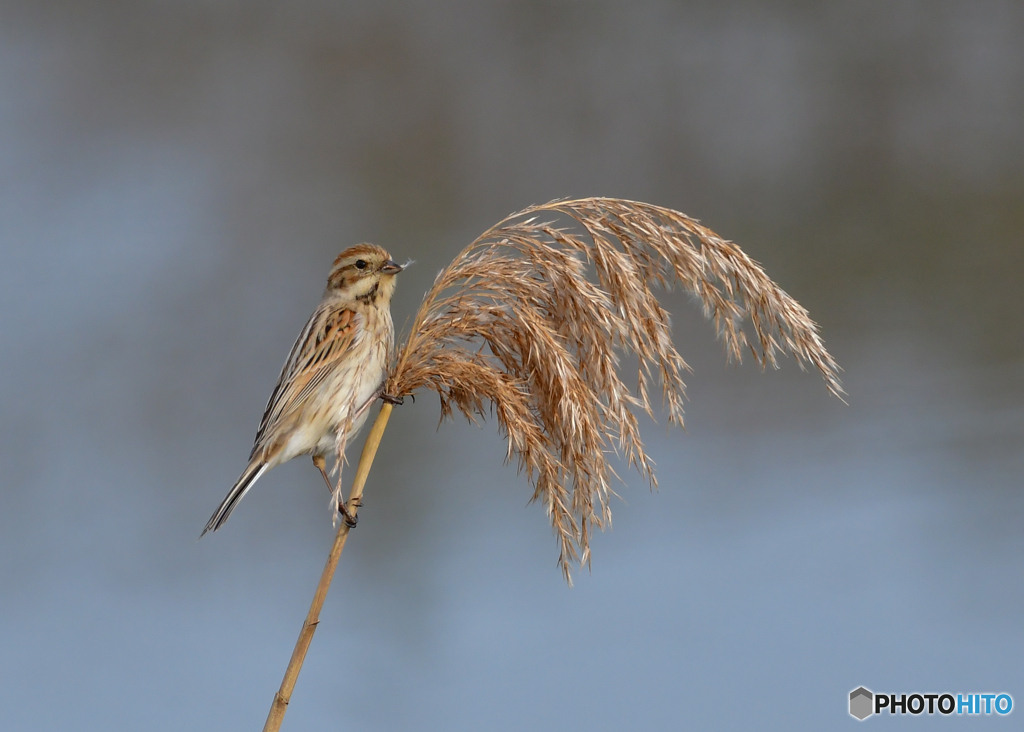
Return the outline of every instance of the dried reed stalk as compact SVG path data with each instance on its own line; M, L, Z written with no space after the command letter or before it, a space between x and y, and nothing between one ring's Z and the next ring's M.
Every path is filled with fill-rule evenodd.
M346 522L341 521L326 564L316 590L310 609L304 622L280 687L275 695L263 732L277 732L280 728L305 657L319 622L319 615L322 608L338 562L348 536L350 528ZM366 439L346 507L351 515L356 516L367 477L392 410L392 404L385 402Z
M649 204L609 198L587 198L534 205L501 221L469 245L437 277L420 308L388 383L387 392L400 397L426 386L440 394L442 418L452 416L454 407L472 421L492 410L508 443L507 460L515 458L533 486L533 500L542 500L559 543L559 564L569 583L571 564L590 562L589 539L593 527L609 525L612 470L608 455L619 454L655 487L654 467L641 442L635 409L654 417L648 389L656 372L670 422L682 424L686 364L671 342L669 317L652 290L679 285L700 297L705 316L713 319L730 358L739 361L748 346L759 364L777 367L777 351L793 354L802 368L811 363L824 376L829 391L842 398L838 369L804 308L769 279L762 269L736 246L682 213ZM635 393L626 387L619 373L620 355L632 352L640 359ZM565 228L540 219L549 215L578 225ZM749 319L755 339L751 343L742 325Z
M507 461L515 457L534 487L533 499L543 501L560 545L559 564L568 582L572 562L588 563L590 528L609 525L612 469L607 454L620 454L654 486L653 464L643 449L634 408L653 416L648 384L657 372L670 422L682 424L685 362L671 343L669 315L659 304L651 287L678 284L699 296L706 316L713 319L730 358L739 361L748 345L760 365L777 366L776 351L794 354L802 368L809 362L823 374L829 391L842 398L837 368L806 311L733 244L678 211L621 199L588 198L550 202L515 213L485 232L440 273L426 296L386 385L386 393L404 397L425 386L440 394L442 418L453 416L453 406L472 421L492 409L508 442ZM278 693L274 700L263 732L279 730L349 530L342 522ZM347 507L354 514L392 407L385 403L365 443ZM635 395L625 386L619 374L620 354L633 353L640 359ZM538 213L565 216L582 226L582 233L537 220ZM749 318L757 343L751 345L741 325Z

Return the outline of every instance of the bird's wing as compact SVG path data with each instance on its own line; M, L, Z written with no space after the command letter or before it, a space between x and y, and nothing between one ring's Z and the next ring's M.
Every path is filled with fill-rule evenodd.
M264 446L270 435L275 435L275 427L283 418L302 406L309 396L338 364L346 358L356 340L361 329L362 318L354 310L328 302L320 305L310 318L293 346L269 401L256 436L251 457Z

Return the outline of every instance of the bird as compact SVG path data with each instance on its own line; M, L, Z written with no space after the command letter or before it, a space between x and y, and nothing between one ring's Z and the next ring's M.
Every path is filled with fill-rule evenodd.
M346 249L334 260L323 297L293 345L269 400L258 429L247 466L206 525L200 537L221 527L256 481L269 470L298 456L309 454L325 480L340 513L351 528L356 521L340 499L340 477L337 489L333 487L325 469L327 453L337 454L339 471L347 441L362 427L372 403L379 397L397 403L401 401L382 393L394 343L394 328L389 306L396 285L395 276L407 266L397 264L383 247L365 243Z

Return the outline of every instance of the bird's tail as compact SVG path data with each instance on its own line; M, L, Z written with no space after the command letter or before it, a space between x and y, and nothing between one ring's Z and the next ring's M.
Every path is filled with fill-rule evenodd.
M265 462L254 461L250 463L210 519L203 531L201 537L211 530L216 531L224 524L238 503L250 488L269 467Z

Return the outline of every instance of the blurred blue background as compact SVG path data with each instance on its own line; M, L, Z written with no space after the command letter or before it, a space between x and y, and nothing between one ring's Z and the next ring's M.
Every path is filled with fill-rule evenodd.
M669 294L679 348L692 365L686 432L645 424L662 489L653 494L627 472L612 530L594 538L592 570L563 585L546 516L510 466L494 426L437 425L438 399L429 393L394 414L283 729L409 730L842 729L858 724L846 713L848 691L1010 693L1024 705L1024 493L1024 297L1024 5L1017 2L455 2L15 2L0 5L0 593L0 707L9 730L259 730L279 683L333 535L321 479L305 458L265 475L224 530L197 542L198 533L241 470L281 361L320 295L332 257L351 244L368 239L418 263L402 276L392 312L401 329L437 271L479 232L513 210L557 197L606 194L682 209L738 243L811 312L844 372L848 408L788 359L777 372L726 365L722 349L685 294Z

